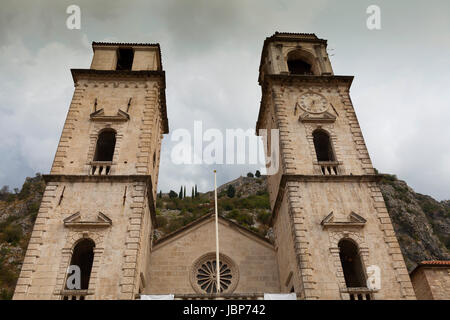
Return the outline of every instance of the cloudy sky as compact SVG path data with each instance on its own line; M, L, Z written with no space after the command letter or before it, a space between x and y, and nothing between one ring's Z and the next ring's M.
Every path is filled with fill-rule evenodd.
M261 94L257 81L259 61L264 39L276 31L299 32L312 32L327 40L335 74L356 76L350 93L375 167L381 172L395 173L419 192L431 195L440 200L450 198L450 32L450 5L449 1L315 0L246 1L242 0L81 1L34 1L2 0L0 15L0 185L20 187L25 177L49 172L73 91L70 68L88 68L92 57L91 41L157 42L161 44L167 80L167 104L170 129L186 128L192 131L194 120L202 120L204 129L254 128ZM190 185L197 183L201 192L212 188L212 167L204 165L183 166L172 164L170 156L174 143L168 135L164 138L159 187L164 193L170 189L179 190L180 184ZM222 183L258 168L252 165L218 166L218 182ZM66 8L73 3L81 8L81 30L66 29ZM381 30L370 30L366 27L367 7L373 3L381 8Z

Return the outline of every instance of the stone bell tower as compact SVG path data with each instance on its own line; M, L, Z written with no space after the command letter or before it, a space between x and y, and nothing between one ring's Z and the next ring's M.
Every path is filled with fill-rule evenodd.
M277 173L268 177L270 200L273 212L272 219L282 292L297 292L299 297L306 299L415 299L414 293L403 258L381 193L377 184L379 178L372 165L350 97L349 92L353 77L334 75L326 50L327 42L311 34L276 33L264 41L259 72L259 83L262 89L262 97L256 129L279 129L279 157L280 168Z
M109 43L94 42L92 46L94 53L90 69L71 69L75 90L56 153L50 174L45 176L46 187L14 295L14 299L54 299L73 300L96 299L133 299L145 286L152 232L155 224L155 205L162 134L168 133L165 97L165 74L162 68L159 44Z

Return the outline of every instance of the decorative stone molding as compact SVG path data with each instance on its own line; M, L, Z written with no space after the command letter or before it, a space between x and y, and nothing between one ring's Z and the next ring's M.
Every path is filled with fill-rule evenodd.
M112 220L106 216L106 215L101 212L98 213L97 217L97 221L82 221L81 218L80 212L78 212L64 219L63 222L65 227L73 227L77 228L84 227L110 227L112 224Z
M344 227L348 228L352 227L363 228L366 222L366 219L365 219L359 215L353 212L350 213L347 220L335 220L333 212L332 212L324 218L321 223L322 227L325 228L340 227Z
M314 115L307 112L301 114L299 117L298 121L304 123L334 123L336 120L336 116L332 114L327 111L324 111L326 112L316 115Z
M101 81L93 80L78 79L78 80L79 81L75 82L75 87L80 86L84 87L85 88L96 88L100 87L109 88L107 87L116 88L147 88L148 86L147 82L145 81L131 81L124 78L124 79L120 80L114 79Z
M156 109L160 101L160 97L158 87L156 84L151 88L147 88L146 93L143 112L142 117L142 123L140 128L140 132L138 145L139 149L138 153L138 157L136 165L136 172L139 174L149 174L149 166L151 155L151 149L153 137L154 134L161 134L161 132L157 132L153 123L156 116L156 112L160 111Z
M200 294L213 294L217 292L216 287L217 276L216 265L216 252L210 252L198 258L191 267L190 278L191 285L196 292ZM221 291L219 292L226 294L233 293L239 281L239 272L238 268L231 258L221 253L219 254Z
M365 257L369 256L368 255L368 249L363 232L360 230L348 230L344 227L343 227L339 230L335 230L329 231L329 235L330 245L331 248L338 248L338 244L340 240L346 239L350 239L357 244L360 251L366 253Z
M126 112L119 109L116 115L105 115L104 113L104 109L100 109L90 114L90 120L93 121L104 122L115 121L119 121L119 122L123 121L127 121L130 119L130 115Z

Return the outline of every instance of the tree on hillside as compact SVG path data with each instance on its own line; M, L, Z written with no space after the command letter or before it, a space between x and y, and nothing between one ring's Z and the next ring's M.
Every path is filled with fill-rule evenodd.
M230 184L227 189L227 195L229 198L233 198L235 195L236 190L235 190L234 186Z
M177 197L178 195L175 191L171 190L170 190L169 194L169 198L171 198L172 199Z
M183 198L186 198L186 186L184 186L183 194Z
M161 200L162 196L162 190L160 190L159 197Z
M178 195L179 199L182 199L183 197L183 188L181 185L180 190L180 191Z
M194 187L192 187L191 199L192 197L193 199L195 195L194 194Z
M198 197L199 194L197 190L197 185L195 185L195 197Z
M0 200L6 200L11 193L9 189L9 186L5 186L7 185L3 186L0 190Z
M260 171L258 170L256 170L255 175L258 179L261 175Z
M247 173L247 177L252 177L253 178L254 177L253 173L249 172Z

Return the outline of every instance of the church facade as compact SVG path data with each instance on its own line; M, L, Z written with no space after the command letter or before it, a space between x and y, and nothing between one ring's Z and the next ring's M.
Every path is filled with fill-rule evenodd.
M113 43L93 42L93 61L89 69L71 69L75 89L50 174L45 176L47 184L13 299L57 299L61 300L136 299L142 294L153 295L173 294L180 299L217 298L216 274L214 218L208 215L154 242L153 231L156 227L155 206L161 143L164 134L169 132L165 99L165 80L159 44ZM264 293L295 293L298 299L415 299L415 294L383 198L377 184L379 177L373 168L349 94L353 77L334 75L326 50L327 41L310 34L276 33L264 41L259 74L262 96L256 129L279 130L279 171L267 178L272 211L273 243L225 218L219 218L221 298L260 299ZM268 157L273 142L268 139Z

